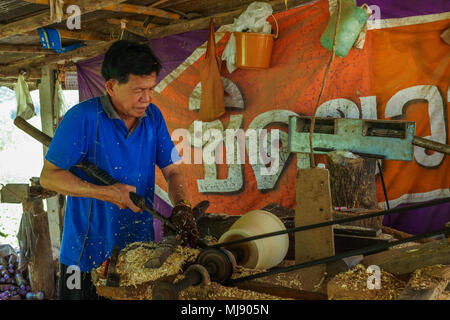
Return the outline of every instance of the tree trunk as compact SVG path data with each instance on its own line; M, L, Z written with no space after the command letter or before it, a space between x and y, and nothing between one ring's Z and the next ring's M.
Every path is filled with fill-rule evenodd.
M376 195L376 181L375 177L376 159L364 158L358 156L350 152L344 151L334 151L327 154L327 162L330 175L330 183L332 199L332 205L335 207L345 207L348 209L335 215L342 218L366 213L364 209L375 211L381 210L378 206ZM348 224L364 227L375 228L381 228L383 216L356 221Z

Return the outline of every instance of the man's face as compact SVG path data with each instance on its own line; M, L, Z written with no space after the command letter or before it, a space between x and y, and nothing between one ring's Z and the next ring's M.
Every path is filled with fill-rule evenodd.
M128 82L120 84L117 80L108 80L106 84L106 88L111 98L113 104L120 117L123 119L131 118L135 118L143 116L148 105L152 102L157 76L155 72L147 76L142 76L130 74Z

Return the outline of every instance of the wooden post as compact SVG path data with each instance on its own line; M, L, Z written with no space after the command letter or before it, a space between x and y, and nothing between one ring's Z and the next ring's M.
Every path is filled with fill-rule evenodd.
M44 293L45 299L51 299L55 297L55 275L49 229L49 224L47 214L43 209L43 200L40 198L28 198L23 204L24 212L28 212L32 218L32 223L31 223L34 235L36 238L36 246L34 250L34 253L29 264L29 271L31 288L35 291L40 291Z
M41 107L40 112L42 127L42 131L51 137L53 137L59 118L59 113L58 106L54 105L55 85L55 78L54 73L56 69L56 66L52 65L50 66L46 66L42 68L42 78L39 87L40 105ZM61 244L60 225L64 221L60 221L60 209L58 197L53 197L46 200L47 202L47 209L49 221L50 235L51 241L53 246L59 249ZM44 146L44 158L48 148Z
M297 171L296 196L295 227L331 221L332 219L331 197L328 170L319 168L314 168L310 169L301 169ZM298 264L335 255L333 232L332 226L329 226L295 233L295 262ZM324 264L303 269L310 275L304 278L303 289L307 291L317 291L321 286L321 280L325 276L326 268L326 264Z

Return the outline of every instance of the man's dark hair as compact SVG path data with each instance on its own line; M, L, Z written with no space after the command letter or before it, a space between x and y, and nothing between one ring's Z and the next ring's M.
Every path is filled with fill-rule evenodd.
M148 45L125 40L119 40L112 44L106 53L103 60L101 72L105 80L114 79L122 83L128 82L129 74L138 75L140 76L149 75L154 72L158 75L161 69L161 64Z

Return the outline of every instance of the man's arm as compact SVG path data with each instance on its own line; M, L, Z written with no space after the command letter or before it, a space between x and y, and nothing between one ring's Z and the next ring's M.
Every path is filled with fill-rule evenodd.
M184 180L181 167L176 164L172 164L162 169L163 174L168 184L168 189L169 197L174 206L170 218L171 222L177 227L183 245L188 244L195 248L199 238L199 233L197 225L193 215L193 211L189 202L187 189Z
M175 207L180 201L185 200L189 202L189 197L185 183L184 177L180 166L176 164L171 164L161 170L165 179L168 184L168 192L169 198Z
M98 186L84 181L68 171L58 167L46 160L44 160L44 165L40 177L40 183L42 187L66 195L78 197L87 197L110 202L122 209L129 208L136 213L142 210L134 204L129 197L129 192L136 192L136 187L118 183L110 186Z

